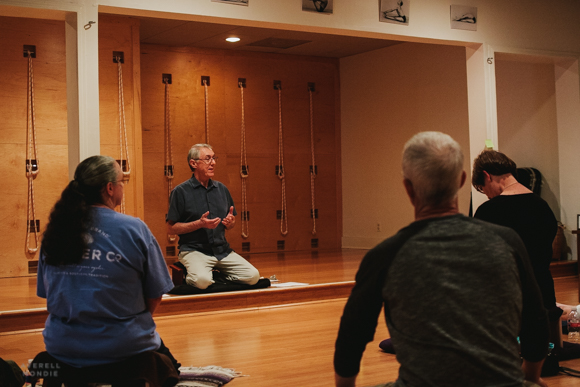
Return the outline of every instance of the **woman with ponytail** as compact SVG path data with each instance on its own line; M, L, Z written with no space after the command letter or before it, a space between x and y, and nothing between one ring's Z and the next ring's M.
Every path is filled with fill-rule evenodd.
M161 301L161 297L173 287L160 247L147 226L140 219L119 213L114 210L122 201L124 186L122 170L113 158L106 156L93 156L82 161L76 169L74 178L65 189L52 210L43 239L39 261L37 295L47 299L48 316L43 334L48 354L60 361L74 367L85 367L117 363L148 351L160 352L171 358L176 369L180 366L162 343L151 315Z

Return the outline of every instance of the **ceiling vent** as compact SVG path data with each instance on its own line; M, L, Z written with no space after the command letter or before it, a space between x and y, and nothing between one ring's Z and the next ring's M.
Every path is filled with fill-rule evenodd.
M282 49L286 49L298 46L306 43L310 43L312 41L306 40L285 39L277 38L268 38L248 44L247 46L251 46L273 48Z

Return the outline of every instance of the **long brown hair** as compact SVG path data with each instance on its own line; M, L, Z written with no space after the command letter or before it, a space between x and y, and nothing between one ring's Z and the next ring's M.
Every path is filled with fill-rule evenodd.
M88 232L93 220L92 216L91 205L102 203L102 191L108 182L115 182L118 172L116 168L116 162L112 157L99 155L90 157L82 161L76 168L74 178L63 191L60 198L55 204L51 211L48 224L43 236L42 251L46 258L46 263L57 266L59 265L76 264L80 263L87 246Z

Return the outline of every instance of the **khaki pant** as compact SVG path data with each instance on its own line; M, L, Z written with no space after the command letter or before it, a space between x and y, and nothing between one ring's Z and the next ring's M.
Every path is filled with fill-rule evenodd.
M179 253L178 259L185 267L187 271L186 283L201 289L205 289L209 286L214 283L213 278L212 269L217 269L230 281L243 284L253 285L257 283L260 275L257 269L237 253L232 252L220 261L214 256L209 256L197 251L184 251Z

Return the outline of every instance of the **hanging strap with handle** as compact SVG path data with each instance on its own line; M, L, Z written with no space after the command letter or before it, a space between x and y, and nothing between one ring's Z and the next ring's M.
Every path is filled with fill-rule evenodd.
M130 177L131 170L129 156L125 111L124 92L122 65L122 58L117 56L116 59L118 70L118 103L119 125L119 144L120 153L119 160L123 173L123 180L125 184L128 184ZM125 198L125 194L123 197L120 208L120 213L126 213Z
M26 162L26 174L28 181L27 219L26 242L26 249L28 253L33 254L38 251L39 243L39 231L37 226L38 222L36 218L34 190L34 179L38 176L39 170L39 163L37 153L37 136L35 124L34 86L33 65L31 52L27 51L28 57L28 74L27 97L27 139ZM31 244L30 235L33 231L34 235L34 245Z
M202 80L204 88L205 104L205 143L209 145L209 108L208 83L206 79Z
M241 82L237 82L241 92L241 153L240 166L241 188L242 193L241 208L241 236L246 240L249 236L249 222L248 215L249 213L247 203L247 182L249 175L247 160L246 139L245 118L244 89L245 85Z
M278 160L278 164L279 166L277 175L281 182L281 192L282 196L281 203L282 208L281 211L281 217L280 230L282 235L288 235L288 230L286 192L284 161L283 138L282 115L282 98L281 85L276 85L278 92L279 116L279 123Z
M316 166L315 162L314 139L313 109L313 86L309 85L308 88L309 93L310 111L310 132L311 154L310 186L311 188L311 215L313 222L312 235L316 235L316 220L315 197L315 190Z
M163 78L163 82L165 85L165 96L164 94L165 102L164 128L165 142L165 159L164 174L167 181L167 188L168 206L169 204L170 196L173 188L172 183L174 176L174 168L172 150L172 136L171 123L170 110L169 87L169 78ZM178 236L167 233L168 242L174 243Z

